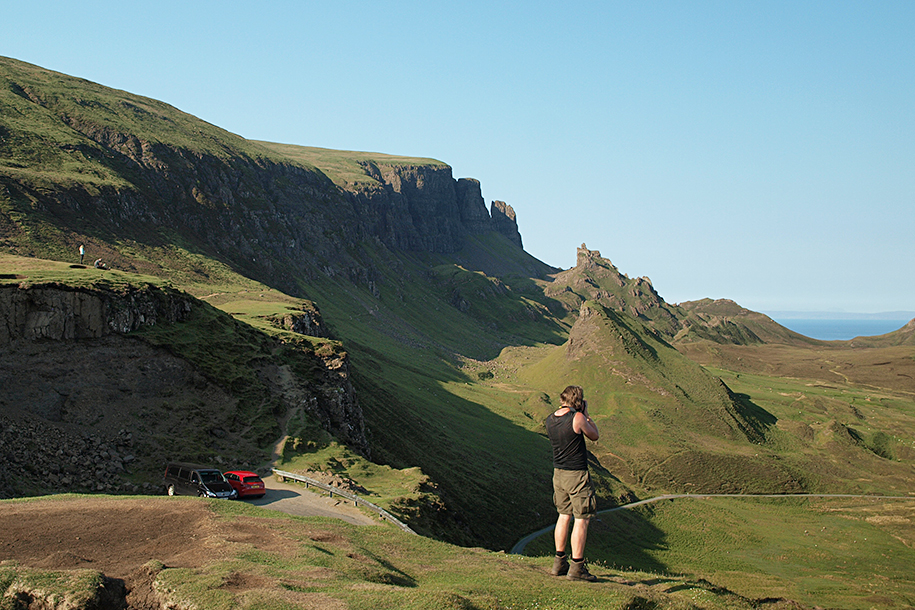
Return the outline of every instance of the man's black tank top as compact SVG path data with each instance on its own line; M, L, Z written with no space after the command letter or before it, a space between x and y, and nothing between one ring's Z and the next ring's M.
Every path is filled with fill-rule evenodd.
M557 417L554 413L548 416L545 423L548 435L552 445L554 468L564 470L587 470L587 451L585 445L584 434L574 432L573 425L575 411L571 410L565 414Z

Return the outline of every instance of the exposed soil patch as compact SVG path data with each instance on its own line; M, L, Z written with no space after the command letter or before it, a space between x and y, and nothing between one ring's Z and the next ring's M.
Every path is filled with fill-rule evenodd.
M205 503L164 498L150 498L142 500L113 500L105 498L78 498L6 504L0 514L0 531L4 532L0 546L0 559L13 559L24 565L48 569L67 569L82 568L95 569L115 578L125 578L149 560L156 559L171 567L196 567L213 559L216 526L212 515Z
M0 560L14 560L22 566L54 570L87 569L98 570L107 576L123 580L126 586L129 607L140 609L160 607L151 585L159 571L150 565L160 561L166 567L196 568L228 556L242 543L273 552L283 549L282 541L268 526L269 519L245 518L224 521L213 514L206 502L190 498L165 498L123 499L89 497L5 503L0 511ZM263 583L245 581L242 577L227 585L234 591L257 587Z

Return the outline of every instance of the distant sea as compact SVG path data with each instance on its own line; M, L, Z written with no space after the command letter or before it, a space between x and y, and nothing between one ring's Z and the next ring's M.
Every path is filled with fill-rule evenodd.
M847 340L858 337L882 335L899 329L909 322L911 318L898 320L874 319L811 319L779 318L769 314L773 319L781 325L791 330L811 338L822 340Z

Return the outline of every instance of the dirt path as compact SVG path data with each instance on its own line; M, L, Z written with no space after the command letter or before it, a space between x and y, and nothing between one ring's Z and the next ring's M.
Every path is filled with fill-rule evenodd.
M333 498L307 490L301 485L277 482L274 477L266 477L264 481L268 491L262 499L242 500L251 504L280 511L294 516L315 516L337 518L356 525L377 525L378 522L358 509L350 502L338 497Z

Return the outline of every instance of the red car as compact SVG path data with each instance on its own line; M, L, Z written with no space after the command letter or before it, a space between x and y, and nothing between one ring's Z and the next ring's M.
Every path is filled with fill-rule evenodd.
M263 481L256 473L248 471L230 471L224 473L225 478L232 487L238 494L238 498L250 497L259 498L264 496L266 492L265 485Z

